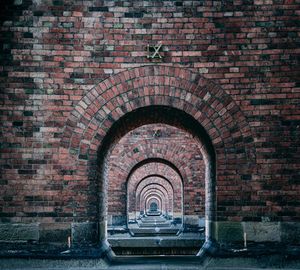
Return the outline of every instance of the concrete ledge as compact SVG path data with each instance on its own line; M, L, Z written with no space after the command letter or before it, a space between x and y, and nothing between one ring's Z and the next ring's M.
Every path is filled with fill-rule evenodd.
M71 235L72 244L77 245L84 245L98 242L105 237L106 233L105 226L94 222L84 222L82 223L75 223L71 224L67 223L61 224L56 223L42 224L38 223L24 224L17 224L0 223L0 241L2 242L41 241L46 243L49 242L67 242L67 237ZM279 242L298 245L300 242L300 222L214 222L214 232L213 236L219 243L240 242L244 242L244 233L246 233L247 241L254 242Z
M179 228L130 228L130 232L135 236L139 236L148 235L150 234L154 236L157 235L170 235L168 234L175 235L179 230Z
M185 215L183 218L184 225L193 226L199 226L199 221L200 219L198 215Z
M258 242L278 242L298 244L300 243L300 222L214 222L215 232L215 238L219 243L226 242L243 242L245 236L247 241Z
M215 237L218 242L239 242L243 241L243 227L241 223L239 222L215 222Z
M246 233L246 237L247 241L262 242L280 242L281 238L281 229L280 222L243 222L242 224L243 228L243 232Z
M155 247L169 247L173 248L182 247L180 248L196 247L200 248L204 243L205 239L199 235L190 235L186 237L185 236L179 237L170 237L166 236L162 237L146 237L138 238L126 237L122 236L122 238L111 237L108 240L112 247L138 247L142 248Z
M72 245L79 246L84 246L97 243L99 240L99 234L98 223L94 222L83 222L81 223L72 223L71 225Z
M281 240L283 243L294 244L300 244L300 222L284 222L280 223L281 236Z
M39 239L39 223L33 223L29 224L0 224L0 241L7 242L29 241L38 241Z
M116 216L108 215L107 218L107 225L110 226L121 226L126 225L127 221L127 216L119 215L121 216ZM135 218L134 216L133 218Z
M69 223L41 223L39 227L40 238L39 239L40 242L46 242L44 243L50 242L63 243L67 244L68 238L71 234L71 224Z

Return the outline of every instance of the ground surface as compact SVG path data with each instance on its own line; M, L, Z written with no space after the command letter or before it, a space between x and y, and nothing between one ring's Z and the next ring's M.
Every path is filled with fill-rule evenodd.
M277 245L274 243L268 245L249 243L248 249L240 249L227 247L227 249L222 248L217 252L218 256L214 258L202 258L195 256L137 256L133 257L127 256L115 256L113 259L113 264L99 258L104 255L98 247L91 247L84 249L79 247L68 250L64 247L60 247L33 243L30 246L27 242L16 246L16 244L2 243L0 246L0 270L17 270L22 269L47 270L62 269L66 270L97 269L116 269L151 270L196 269L218 270L233 269L237 270L270 269L300 269L300 246L289 246Z
M208 259L202 263L194 260L173 260L169 261L162 258L150 261L145 259L144 263L140 264L124 263L126 264L109 265L104 261L100 259L78 260L57 260L25 259L0 259L0 269L3 270L36 269L35 270L41 269L45 270L60 269L70 270L72 269L76 270L87 269L133 269L152 270L185 269L199 269L222 270L234 269L245 270L263 269L267 270L272 269L300 269L300 259L291 261L282 259L282 258L274 256L272 257L268 256L268 257L252 259L247 258L215 259Z

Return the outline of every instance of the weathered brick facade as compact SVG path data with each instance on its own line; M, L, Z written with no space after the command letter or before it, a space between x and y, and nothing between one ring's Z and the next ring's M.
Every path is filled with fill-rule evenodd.
M207 236L220 241L241 241L245 232L252 241L265 241L299 242L300 200L300 159L299 142L300 134L299 47L299 3L294 0L175 1L21 0L10 1L4 0L1 12L1 67L1 90L0 229L5 231L27 224L31 234L17 235L14 240L66 241L70 233L75 240L79 231L92 230L96 241L106 240L106 203L109 192L109 154L117 142L129 132L146 124L168 124L192 135L198 143L205 166ZM142 157L129 151L125 159L127 176L136 164L143 161ZM188 181L193 170L179 159L175 165L180 169L182 178ZM154 46L161 44L160 58L147 58L147 45ZM0 240L12 239L10 235L1 234ZM234 237L229 239L228 232L234 232Z

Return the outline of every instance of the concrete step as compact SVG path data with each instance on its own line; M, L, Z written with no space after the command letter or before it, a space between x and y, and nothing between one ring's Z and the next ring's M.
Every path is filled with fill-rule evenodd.
M141 220L140 223L146 223L144 224L149 223L171 223L169 221L165 220Z
M161 212L155 211L151 212L148 212L147 215L150 216L157 216L161 215Z
M162 222L166 222L169 221L164 218L159 218L155 217L157 218L142 218L141 221L145 223Z
M156 227L160 228L163 227L171 227L171 224L169 223L138 223L138 225L140 228L147 227L155 228Z
M181 237L172 236L164 235L166 236L159 235L161 236L141 237L130 237L126 238L118 239L109 238L108 240L114 252L119 255L138 255L136 254L145 255L163 255L167 254L174 255L195 255L200 249L204 242L204 237L199 237L199 235L194 235L194 237L181 238Z
M180 230L177 228L173 228L169 227L167 228L151 227L153 228L146 227L143 227L139 228L132 228L130 229L131 233L135 236L139 236L144 235L144 236L157 235L165 235L167 234L172 235L176 235L176 233Z
M200 248L203 243L203 239L179 239L181 238L173 239L165 237L153 237L149 238L143 237L143 238L142 242L141 240L137 241L137 238L131 237L132 238L122 239L108 239L108 240L112 247L198 247Z
M161 221L165 221L166 219L162 217L148 217L146 218L147 217L143 218L140 220L151 221L160 220Z

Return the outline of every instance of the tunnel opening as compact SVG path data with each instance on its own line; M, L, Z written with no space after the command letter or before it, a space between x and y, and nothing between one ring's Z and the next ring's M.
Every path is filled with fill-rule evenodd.
M167 106L149 106L137 109L127 114L113 124L106 134L98 151L98 170L100 189L99 215L104 221L99 231L103 233L102 239L110 253L114 255L196 255L205 242L209 241L213 238L211 224L214 219L215 211L215 154L211 141L204 128L192 117L183 111ZM150 204L156 205L155 211L150 211ZM161 187L169 187L169 192ZM189 146L195 150L190 151ZM174 141L175 137L180 139ZM154 185L150 189L149 185ZM143 243L139 247L138 243ZM190 245L186 243L190 241Z

